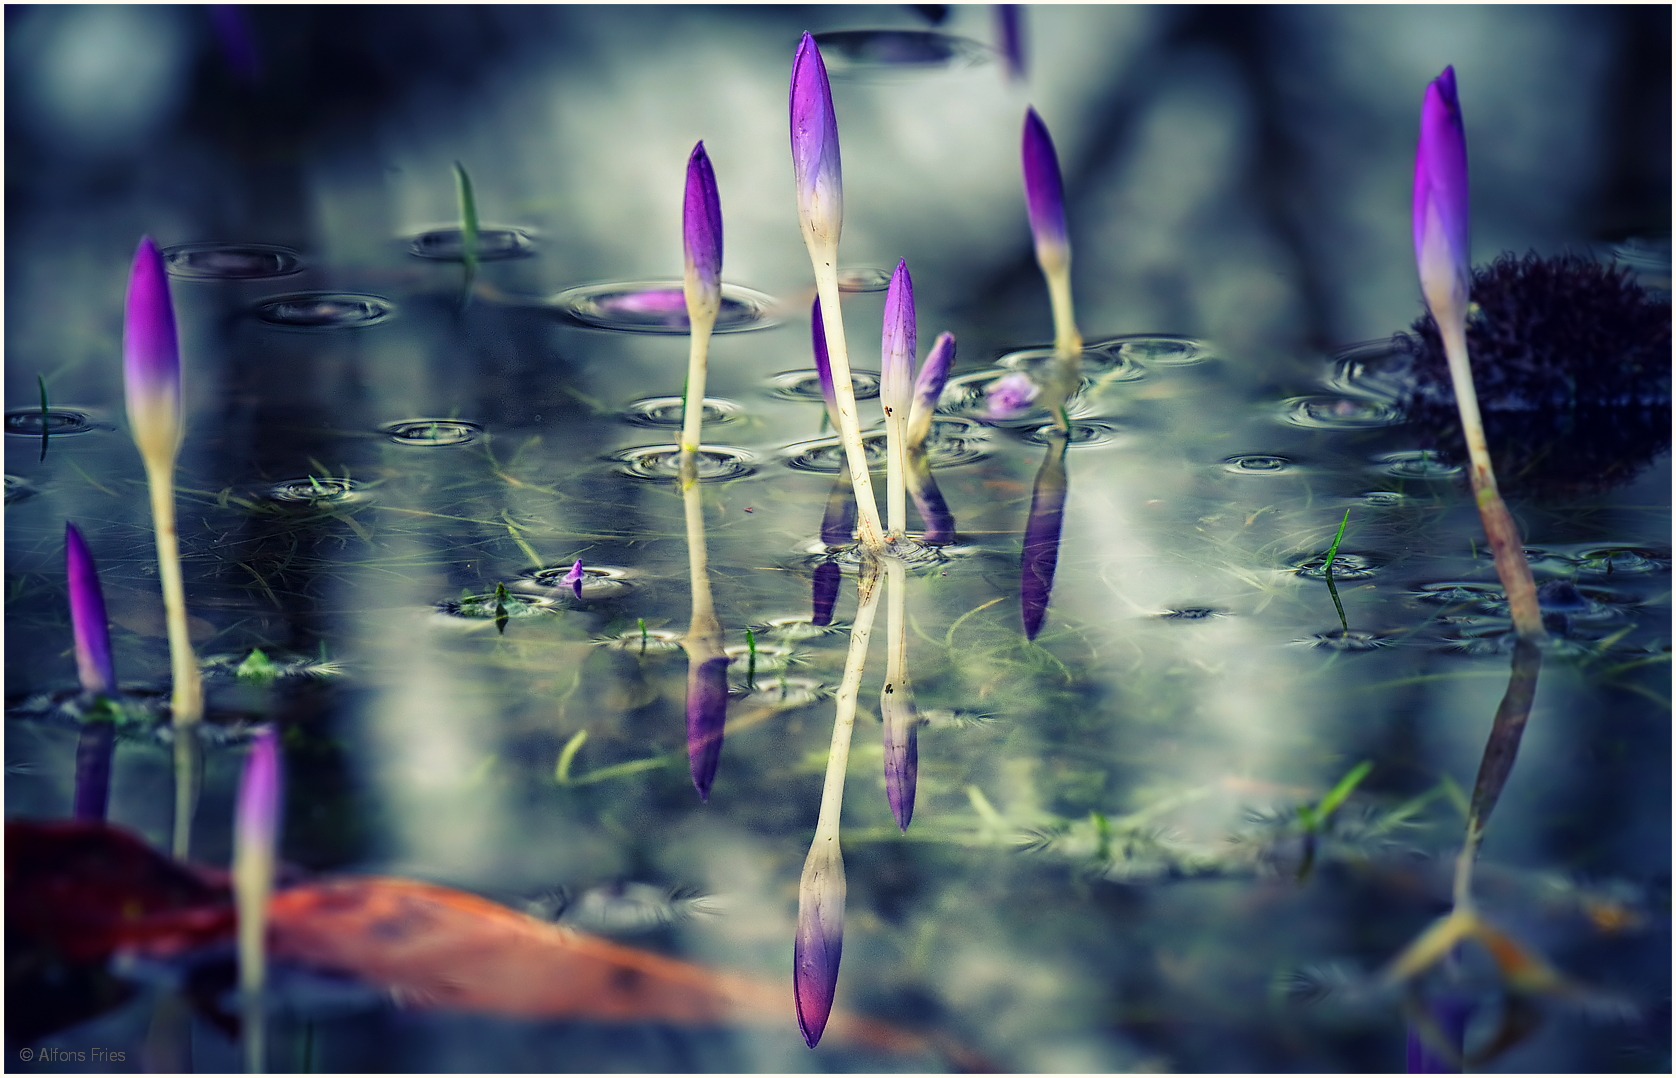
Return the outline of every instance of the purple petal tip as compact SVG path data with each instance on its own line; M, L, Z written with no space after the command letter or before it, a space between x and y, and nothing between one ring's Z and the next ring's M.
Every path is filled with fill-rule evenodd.
M707 801L718 767L723 740L728 696L726 671L730 660L725 657L713 657L689 667L687 706L687 732L690 772L694 786L702 801Z
M105 693L115 689L115 681L105 604L94 561L83 537L74 524L66 522L65 535L66 570L75 652L80 682L84 691L91 693Z
M703 292L706 301L719 301L723 243L723 231L719 197L713 168L701 140L695 146L688 161L683 209L683 230L684 252L690 282Z
M1027 206L1032 232L1037 245L1063 246L1066 242L1066 229L1063 181L1054 144L1046 126L1034 109L1029 108L1025 120L1022 144L1022 158Z

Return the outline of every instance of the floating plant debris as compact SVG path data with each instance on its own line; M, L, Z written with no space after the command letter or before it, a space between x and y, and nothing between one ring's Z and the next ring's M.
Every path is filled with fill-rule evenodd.
M383 425L380 429L391 441L405 445L435 447L465 444L474 441L484 433L484 428L478 424L462 420L435 418L417 418Z
M1312 396L1291 399L1281 403L1280 412L1285 421L1293 425L1314 429L1339 430L1354 430L1387 426L1402 422L1402 413L1394 403L1380 399L1346 396Z
M833 75L852 75L870 72L968 67L989 61L992 54L989 48L975 41L931 31L886 29L833 31L815 34L814 38Z
M714 912L716 908L711 900L695 892L643 883L623 881L585 890L573 898L566 897L552 904L560 907L552 911L551 918L583 930L608 934L634 934L662 928L697 915Z
M242 280L284 277L298 273L305 267L296 250L276 245L225 243L193 243L168 247L162 250L168 273L180 278Z
M296 329L323 330L360 328L374 325L390 320L396 313L396 306L386 299L368 294L323 291L300 293L264 300L255 309L256 317L265 323Z
M1248 454L1226 458L1223 462L1224 469L1239 474L1273 474L1296 471L1296 464L1290 459L1279 455L1259 454Z
M365 500L367 496L358 483L347 477L309 477L281 481L265 489L261 496L267 501L281 505L312 508L351 504Z
M1367 556L1339 550L1332 557L1330 575L1333 580L1340 581L1364 579L1373 576L1378 570L1378 566ZM1324 580L1328 578L1328 554L1320 553L1293 562L1290 567L1301 577Z
M576 597L585 602L618 597L634 587L629 570L603 565L586 565L582 566L580 582L572 583L572 575L576 570L573 563L528 570L511 586L515 588L538 589L555 593L559 598ZM579 584L580 596L575 595Z
M815 624L808 615L790 615L781 617L765 619L762 623L762 633L793 641L807 639L831 633L835 631L831 625Z
M478 228L476 238L476 259L483 262L514 259L531 256L535 251L531 238L521 230L509 228ZM410 253L421 258L446 261L463 261L465 256L464 233L461 228L441 228L420 233L411 241Z
M669 396L642 399L631 403L621 415L625 421L640 426L680 429L683 424L684 398ZM727 422L740 418L743 412L742 406L732 401L720 398L704 397L702 423L711 424Z
M811 369L780 372L770 377L768 393L773 396L782 399L815 402L823 401L819 372ZM851 376L855 399L860 400L877 398L880 390L880 372L852 368Z
M628 332L685 334L690 331L685 297L681 281L646 281L581 286L559 293L551 302L559 310L580 323L597 328ZM772 296L737 286L722 284L721 305L714 327L714 333L740 332L768 328L778 323L772 314L777 305Z
M653 445L625 449L604 458L622 464L621 473L634 478L661 481L679 480L681 451L679 445ZM749 476L756 471L757 457L748 450L724 446L701 446L695 455L697 476L700 481L725 481Z
M59 408L43 410L39 408L10 410L5 415L5 430L7 434L39 438L43 434L54 437L88 433L101 428L88 413L79 410Z
M1452 479L1462 474L1463 469L1459 466L1448 463L1432 450L1421 449L1392 452L1373 457L1372 471L1403 479L1436 480Z

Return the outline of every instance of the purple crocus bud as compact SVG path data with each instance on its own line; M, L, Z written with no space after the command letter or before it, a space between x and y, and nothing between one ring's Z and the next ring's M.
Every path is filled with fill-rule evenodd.
M924 525L923 543L933 545L953 544L956 537L956 521L935 480L924 451L917 450L909 455L908 489L922 518Z
M842 225L842 178L837 127L828 76L819 50L811 34L804 32L794 60L790 90L790 137L800 219L806 243L836 246Z
M263 869L270 883L280 820L282 797L281 765L277 729L271 724L259 728L245 762L239 785L235 813L235 879L249 868Z
M686 708L688 749L691 778L701 799L706 802L718 768L722 748L728 698L727 669L730 660L724 655L689 664Z
M1056 570L1067 487L1064 459L1067 440L1056 431L1050 438L1050 447L1036 478L1024 536L1021 563L1021 607L1023 624L1027 638L1033 640L1044 623Z
M907 444L911 449L923 444L929 433L934 414L955 359L956 343L953 333L944 332L938 336L919 370L913 386L913 396L908 417Z
M894 819L905 834L912 817L917 784L918 759L917 752L918 721L910 694L888 681L881 691L881 716L883 723L884 767L887 797Z
M1012 79L1023 80L1025 73L1021 20L1021 6L1014 4L998 4L995 9L1000 41L1000 49L1006 62L1008 73Z
M856 504L851 481L846 474L840 473L830 493L823 515L820 534L821 542L830 547L847 545L853 540L856 523Z
M721 305L720 281L723 243L722 218L714 172L701 140L694 148L688 160L683 210L683 239L685 262L684 280L687 303L694 313L702 311L713 317Z
M1039 261L1045 268L1068 260L1069 252L1064 203L1064 188L1058 160L1051 136L1038 114L1032 108L1027 111L1023 132L1022 159L1028 214Z
M149 467L171 465L181 441L181 372L175 321L163 259L154 241L148 235L141 240L133 260L126 301L124 333L124 365L126 404L132 435Z
M1435 318L1464 318L1467 309L1470 279L1468 171L1464 128L1457 95L1454 72L1451 65L1427 86L1423 104L1413 189L1412 222L1416 256L1423 293Z
M823 1033L833 1004L841 956L846 894L846 879L837 834L817 834L805 864L800 882L798 919L794 945L794 991L799 1027L809 1047L816 1047Z
M82 535L73 523L67 523L65 534L66 571L78 674L84 693L101 694L113 691L116 685L112 662L106 609L94 562Z
M911 404L913 369L917 353L917 330L912 281L904 259L899 261L888 286L883 315L881 380L881 401L887 418L894 416L906 420Z
M560 581L571 586L577 599L582 599L582 584L586 575L583 568L583 563L581 559L577 559L572 567Z
M1450 1051L1446 1055L1427 1041L1413 1021L1408 1024L1406 1051L1407 1073L1462 1073L1466 1029L1477 1006L1475 1001L1461 994L1449 992L1425 1005L1425 1010L1435 1024L1435 1030Z
M813 573L812 592L812 611L811 624L818 626L826 626L831 624L842 576L841 568L836 560L825 560L816 566Z
M1028 409L1040 392L1040 387L1022 372L1013 371L992 382L987 388L986 416L992 419L1003 419L1015 417Z
M827 409L829 421L835 430L838 423L837 404L820 300L817 296L812 305L811 316L813 353L822 393Z

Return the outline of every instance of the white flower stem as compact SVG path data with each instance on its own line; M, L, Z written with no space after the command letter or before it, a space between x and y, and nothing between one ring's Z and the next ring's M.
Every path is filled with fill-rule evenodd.
M814 245L810 245L818 295L820 299L837 410L837 421L858 506L858 537L864 550L875 557L884 550L884 535L873 491L861 433L844 333L836 269L836 243L818 251Z
M824 841L837 842L847 766L858 696L872 627L876 616L879 597L879 567L877 561L864 559L858 584L858 610L852 627L844 674L836 696L836 713L815 839L815 847Z
M190 639L176 528L173 480L173 459L161 460L148 455L145 460L172 667L171 715L175 731L176 793L172 849L175 856L184 859L189 851L192 819L195 810L197 774L193 727L202 717L202 690L200 673Z

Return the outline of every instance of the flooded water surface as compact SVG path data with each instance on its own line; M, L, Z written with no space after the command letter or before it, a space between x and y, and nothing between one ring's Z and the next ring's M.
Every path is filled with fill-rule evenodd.
M14 826L69 819L90 727L112 730L107 821L166 855L176 811L167 636L145 475L123 408L124 275L142 234L162 247L180 330L187 434L175 479L187 607L207 699L190 860L222 870L232 858L234 793L256 729L277 726L286 775L279 898L385 877L398 913L339 924L328 901L286 923L266 994L269 1067L277 1071L1390 1071L1452 1039L1476 1070L1643 1071L1669 1068L1669 147L1637 160L1638 134L1599 123L1646 73L1637 18L1612 9L1025 9L1025 76L1010 79L990 8L37 8L8 11L6 810ZM1457 69L1473 160L1474 256L1574 253L1625 268L1639 304L1662 308L1663 360L1606 405L1491 416L1490 436L1524 439L1498 460L1550 633L1538 659L1521 651L1466 480L1456 432L1410 406L1425 371L1413 261L1408 193L1421 93L1447 62ZM866 561L850 541L843 447L825 416L810 338L811 277L788 163L786 83L803 29L827 55L843 151L842 313L876 490L886 495L879 331L890 269L905 258L916 282L920 354L946 329L959 343L924 452L954 530L895 563L861 679L839 831L847 890L834 1022L811 1052L792 1006L793 940ZM81 959L9 923L7 1068L38 1071L241 1067L231 929L190 946L118 945ZM1016 154L1027 103L1052 126L1063 168L1082 352L1061 430L1046 407L994 418L989 387L1054 362L1048 293L1033 259ZM715 165L726 243L694 485L679 481L689 325L682 289L682 168L700 138ZM1496 711L1535 679L1534 703L1487 808L1472 900L1488 929L1409 977L1392 964L1455 902L1456 857L1508 734ZM79 698L64 566L64 523L80 527L100 571L123 707L114 721ZM919 780L905 832L887 795L884 715L911 692ZM726 730L707 800L693 788L688 697L725 681ZM389 930L459 947L398 974L344 943ZM695 548L722 632L714 666L696 639ZM32 876L8 860L9 917L26 878L96 889L54 852ZM454 164L470 174L478 220L462 220ZM120 89L122 125L88 102ZM909 502L910 539L935 525Z

